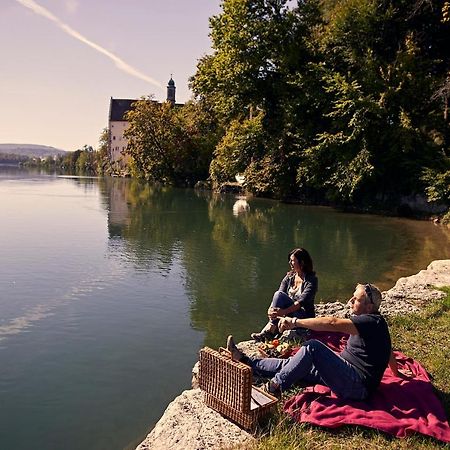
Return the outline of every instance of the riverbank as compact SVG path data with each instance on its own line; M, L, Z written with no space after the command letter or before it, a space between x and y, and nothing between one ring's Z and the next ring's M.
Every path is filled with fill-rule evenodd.
M268 197L272 200L287 204L313 206L326 206L336 210L350 213L379 215L387 217L399 217L417 220L429 220L436 224L441 224L450 228L450 212L448 205L428 202L425 196L421 195L411 195L402 198L400 202L396 205L393 204L389 206L385 204L373 202L369 205L345 204L324 199L317 198L311 201L311 199L289 198L279 199L272 197ZM243 185L238 182L225 182L215 190L219 193L225 193L239 195L243 197L253 195L246 191ZM213 190L209 182L199 182L193 187L200 190Z
M204 405L202 399L202 394L199 389L191 389L184 392L172 402L154 428L136 450L182 449L187 450L228 448L238 445L258 445L254 436L244 431ZM433 261L427 268L412 276L400 278L393 288L383 293L382 313L395 321L396 316L400 318L421 313L447 294L433 288L438 287L450 286L450 260ZM336 302L316 306L317 315L330 315L343 316L347 309L342 303ZM394 347L406 352L411 353L405 347L408 342L408 333L400 333L398 327L392 331ZM249 353L256 351L255 344L251 341L240 344L240 348ZM424 356L419 353L410 355L423 361ZM409 332L413 334L420 332L413 327ZM421 325L427 327L426 323L421 321ZM437 350L443 350L441 345ZM435 383L440 381L435 377ZM447 345L444 340L443 346ZM430 371L434 372L432 367ZM446 377L445 373L442 378Z

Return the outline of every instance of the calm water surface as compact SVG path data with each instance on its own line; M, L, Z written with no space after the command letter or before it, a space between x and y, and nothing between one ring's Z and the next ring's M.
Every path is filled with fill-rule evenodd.
M46 176L6 168L0 169L0 449L24 450L133 449L156 422L169 402L190 385L191 369L202 345L220 346L231 331L239 341L263 325L268 303L287 267L287 252L296 245L310 249L320 281L318 301L348 298L356 281L372 281L387 290L398 277L415 273L433 260L450 257L450 232L426 222L339 213L331 209L286 205L266 200L217 197L208 193L154 187L131 180Z

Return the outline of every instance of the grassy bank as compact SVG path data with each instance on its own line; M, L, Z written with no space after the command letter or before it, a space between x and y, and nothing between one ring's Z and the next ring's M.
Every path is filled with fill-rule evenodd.
M327 449L412 449L433 449L450 448L445 444L424 436L416 435L401 440L376 431L360 427L346 426L337 430L331 431L305 424L298 424L282 413L281 409L275 414L261 432L262 436L254 445L239 447L240 450L297 450L322 448ZM433 383L437 394L444 406L447 416L450 417L450 350L449 341L450 319L450 287L442 289L448 294L442 299L428 306L419 314L413 314L406 316L392 317L388 319L394 348L419 361L432 376Z

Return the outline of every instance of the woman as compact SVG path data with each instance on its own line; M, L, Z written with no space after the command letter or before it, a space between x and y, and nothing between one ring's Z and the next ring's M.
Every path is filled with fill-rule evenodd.
M269 321L263 329L258 333L252 333L251 338L257 341L262 341L268 339L272 339L277 332L279 318L282 317L310 318L315 317L314 306L314 300L318 287L318 280L313 269L313 262L308 252L303 248L298 248L291 251L288 256L288 260L291 267L291 270L282 280L278 291L275 292L272 302L268 310Z

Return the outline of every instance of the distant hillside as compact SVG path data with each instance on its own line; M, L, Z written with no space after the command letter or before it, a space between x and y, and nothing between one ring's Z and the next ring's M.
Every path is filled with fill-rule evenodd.
M49 156L62 155L67 153L65 150L59 149L49 146L30 144L0 144L0 154L17 155L29 157L37 157L41 158Z

